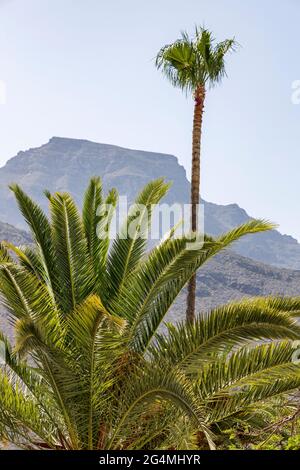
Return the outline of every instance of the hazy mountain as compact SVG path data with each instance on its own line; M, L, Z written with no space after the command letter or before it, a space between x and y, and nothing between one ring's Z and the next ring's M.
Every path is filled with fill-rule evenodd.
M23 152L19 152L17 156L8 161L6 165L0 169L0 220L4 221L24 229L24 222L16 206L14 199L7 186L11 182L18 182L30 194L46 208L47 201L43 194L44 188L53 191L70 191L79 204L88 181L92 175L98 175L102 177L105 190L115 186L122 195L127 195L131 201L145 183L152 179L163 176L174 183L165 201L185 203L189 201L189 185L184 168L178 164L177 158L170 155L126 149L111 145L94 143L89 141L54 137L46 145ZM235 245L235 252L261 262L294 269L300 269L300 244L290 236L283 235L276 231L272 231L264 234L259 234L246 238ZM249 219L249 215L236 204L221 205L205 202L205 229L207 233L216 234L223 232Z
M4 240L7 241L11 242L16 245L18 246L27 244L31 242L31 239L29 235L26 231L18 229L10 224L4 223L0 221L0 242Z

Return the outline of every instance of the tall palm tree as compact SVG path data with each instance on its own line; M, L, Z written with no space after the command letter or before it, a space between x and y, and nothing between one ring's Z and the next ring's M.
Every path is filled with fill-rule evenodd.
M100 180L94 177L87 188L81 215L70 195L64 193L48 194L51 219L17 185L11 186L20 208L31 230L34 246L19 247L2 242L0 252L0 293L14 331L14 345L4 334L0 335L6 350L6 362L0 369L0 438L25 449L138 449L199 448L214 447L213 433L237 420L247 420L253 409L278 394L300 386L299 366L291 363L293 349L290 341L300 338L300 329L293 316L300 310L300 299L259 299L218 308L207 315L203 314L192 324L167 325L165 334L158 330L174 300L197 269L210 258L242 236L271 228L267 222L253 220L217 238L205 237L204 246L197 251L187 249L189 238L175 239L172 234L150 252L146 253L146 232L151 220L151 210L169 188L162 180L149 183L135 201L146 208L137 215L130 212L119 235L109 249L109 226L113 212L100 210L107 201L114 209L118 196L114 190L103 198ZM134 217L138 219L131 237L123 236Z
M190 38L186 33L182 33L182 37L172 44L164 46L159 52L156 59L156 65L170 81L174 87L178 87L188 93L192 93L194 98L194 112L192 146L191 203L191 228L194 233L198 228L198 212L200 189L200 157L202 126L205 99L207 86L212 87L219 83L226 73L224 60L226 53L234 49L235 43L234 39L229 39L216 44L211 32L203 28L196 28L194 38ZM196 274L191 279L188 286L187 309L186 315L188 321L195 321Z

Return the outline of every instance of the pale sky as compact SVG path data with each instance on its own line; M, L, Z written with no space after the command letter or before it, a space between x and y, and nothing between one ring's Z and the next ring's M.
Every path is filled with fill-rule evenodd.
M202 195L206 200L224 204L236 202L253 216L267 218L280 224L280 231L300 238L299 178L300 174L300 106L292 103L292 83L300 78L300 0L294 0L91 0L0 0L0 165L20 151L46 143L53 136L81 138L133 148L174 154L190 174L192 101L173 88L154 67L154 57L161 46L176 39L182 29L191 32L195 24L204 25L212 30L218 40L234 36L242 47L227 60L228 78L217 88L208 93L204 121L202 159Z

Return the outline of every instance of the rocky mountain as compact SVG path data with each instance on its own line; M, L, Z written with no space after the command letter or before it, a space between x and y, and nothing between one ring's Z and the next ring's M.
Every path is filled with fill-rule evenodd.
M3 240L11 242L17 246L29 244L31 241L31 239L28 233L24 230L17 229L17 228L11 225L6 223L0 222L0 241L4 241Z
M279 267L283 267L293 269L300 269L300 245L296 239L288 235L284 235L275 229L271 231L257 234L252 236L246 237L241 240L234 246L234 250L238 253L249 258ZM205 202L205 228L206 232L215 235L225 232L235 226L244 223L250 218L246 211L238 206L237 204L221 205Z
M226 251L213 258L198 271L197 280L197 296L196 303L198 312L205 311L228 302L238 300L249 297L274 295L285 296L299 296L300 292L300 271L296 271L267 265L239 255L230 251ZM178 299L176 303L168 314L167 320L174 322L184 318L186 295L184 291Z
M98 175L102 177L105 190L115 186L121 195L127 195L131 201L144 184L150 180L162 176L174 183L166 199L170 203L176 202L185 203L189 202L189 185L184 168L179 165L176 156L121 148L113 145L101 144L83 140L53 137L49 142L41 147L19 152L17 156L8 161L4 167L0 168L0 220L7 222L21 228L25 228L23 220L17 208L13 197L8 188L9 182L17 182L46 209L47 201L43 194L44 189L52 191L70 191L79 204L89 179L92 175ZM300 244L290 236L284 235L275 230L270 232L249 237L235 245L235 252L261 262L292 269L300 269ZM236 204L222 205L205 202L205 231L214 235L221 233L249 219L249 215Z

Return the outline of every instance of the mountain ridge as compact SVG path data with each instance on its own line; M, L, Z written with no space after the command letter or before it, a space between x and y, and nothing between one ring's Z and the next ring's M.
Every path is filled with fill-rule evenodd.
M22 229L26 228L12 195L7 187L9 183L16 182L47 210L47 201L43 194L43 190L71 192L78 204L82 202L82 195L91 176L98 175L102 177L104 189L116 187L120 194L127 194L130 202L149 180L162 177L174 182L164 201L168 203L178 202L183 203L189 203L190 184L187 179L184 167L180 165L176 156L169 154L136 150L110 144L102 144L84 139L75 139L54 136L42 146L19 152L16 156L10 159L0 170L0 220ZM247 237L235 245L235 251L241 255L261 262L291 269L300 269L300 244L292 237L274 230L267 233L257 234L251 237ZM244 209L236 203L224 205L203 201L205 213L205 231L213 235L218 235L251 218Z

